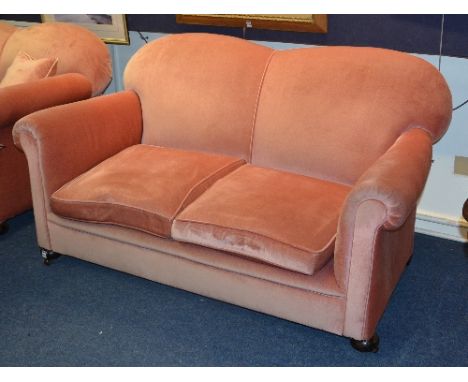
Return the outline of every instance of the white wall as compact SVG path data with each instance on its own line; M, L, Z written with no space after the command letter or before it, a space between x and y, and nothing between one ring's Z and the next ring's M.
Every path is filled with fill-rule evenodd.
M452 123L447 133L434 147L433 157L434 161L423 195L419 203L416 227L416 231L460 241L466 241L468 229L468 225L461 216L461 212L464 201L468 198L468 176L457 175L453 173L455 156L468 156L468 104L453 113ZM452 93L454 107L468 98L468 59L443 56L442 60L441 71L448 83ZM130 32L131 45L124 46L114 45L109 47L113 56L114 70L114 78L106 93L114 92L123 89L122 78L123 71L130 57L141 47L146 45L137 32ZM274 42L257 42L277 49L297 48L305 45L290 44ZM426 60L438 67L438 56L428 55L416 55ZM164 36L166 34L141 32L151 41Z

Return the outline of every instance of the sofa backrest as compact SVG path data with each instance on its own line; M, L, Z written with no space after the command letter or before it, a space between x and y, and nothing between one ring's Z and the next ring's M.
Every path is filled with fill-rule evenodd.
M40 24L25 28L19 28L11 34L5 43L0 56L0 79L1 79L19 51L24 51L36 59L47 57L58 58L56 74L75 73L80 73L89 79L92 85L93 96L102 93L110 82L112 75L112 67L110 54L105 44L100 40L98 36L84 28L73 24L56 22Z
M143 143L226 154L249 159L255 111L264 72L269 58L273 50L237 38L208 34L182 34L162 38L146 45L135 54L127 65L124 75L125 88L135 90L141 99L143 117Z
M375 48L341 47L326 47L279 51L274 54L266 74L258 107L253 143L252 162L258 165L272 167L350 184L354 183L365 170L388 149L405 130L418 126L428 130L435 140L439 139L448 127L451 115L451 96L445 81L435 67L423 60L405 53Z
M254 164L345 183L350 185L409 128L419 127L428 131L436 142L448 127L451 116L451 96L444 79L432 65L411 55L385 49L345 47L306 48L277 51L236 38L206 34L180 34L163 38L149 44L136 53L127 66L125 73L125 87L136 91L140 97L143 113L143 143L221 153L240 156Z

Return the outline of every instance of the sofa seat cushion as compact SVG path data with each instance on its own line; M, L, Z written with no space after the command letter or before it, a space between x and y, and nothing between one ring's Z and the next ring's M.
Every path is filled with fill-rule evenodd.
M290 270L310 275L321 268L332 257L340 210L350 187L295 174L248 165L244 165L220 180L177 216L172 226L172 235L174 239L234 253Z
M225 156L146 145L135 145L124 150L110 158L63 186L51 195L51 207L54 213L64 217L79 220L114 224L136 229L164 237L169 237L173 219L178 212L189 204L218 179L245 163L242 159Z

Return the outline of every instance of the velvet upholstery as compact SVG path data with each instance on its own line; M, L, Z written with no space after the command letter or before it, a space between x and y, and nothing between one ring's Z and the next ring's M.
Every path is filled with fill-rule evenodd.
M132 246L137 246L154 251L158 251L193 262L197 262L210 267L218 267L225 271L265 280L279 285L292 287L329 296L344 297L344 293L338 285L334 277L333 260L328 263L312 277L262 262L258 262L243 256L233 256L231 253L179 241L166 239L138 230L132 230L115 225L102 224L68 219L49 212L47 218L52 230L59 230L63 228L62 232L75 231L83 232L95 237L97 241L102 238L102 244L112 241L120 241ZM68 241L67 239L54 237L52 245L56 248L59 241ZM68 253L66 250L60 253ZM73 240L69 242L74 245Z
M337 226L342 204L349 191L349 187L302 176L249 165L246 165L223 178L177 216L173 226L172 235L174 239L235 253L291 270L311 275L325 264L333 254Z
M0 103L2 106L0 109L0 129L6 129L10 126L10 136L12 125L22 117L35 111L40 110L59 103L70 103L79 100L89 98L91 94L91 84L84 76L74 73L69 73L48 78L24 84L19 84L0 89Z
M0 149L0 223L32 207L31 202L31 191L25 157L13 145L11 136L13 124L22 117L32 112L53 106L85 99L103 92L111 78L111 64L109 51L105 45L96 35L81 27L64 23L42 24L24 28L16 28L8 24L0 23L0 80L4 79L3 85L7 85L5 75L17 55L21 51L36 59L36 63L58 59L53 68L54 76L31 82L2 87L0 91L0 145L6 145L5 149ZM48 71L42 73L47 75Z
M355 220L359 210L365 202L371 200L378 203L379 209L383 208L385 214L384 219L381 223L383 229L390 230L395 230L399 229L416 208L417 201L423 190L430 166L432 150L431 138L425 130L414 128L401 135L388 151L372 166L364 173L353 188L346 201L340 218L337 243L335 254L335 273L339 284L344 288L348 282L350 262L352 258L353 247L356 243L359 236L354 232ZM368 242L367 233L363 239ZM370 231L378 227L369 227Z
M263 76L269 59L273 51L271 49L230 37L204 34L186 34L167 37L148 44L133 56L125 69L124 80L126 89L133 89L139 96L142 103L144 129L142 143L192 150L197 150L234 156L247 160L250 156L251 138L257 104Z
M217 155L193 152L147 145L134 145L120 152L64 185L51 196L52 211L59 215L79 220L115 224L151 233L164 237L170 237L172 224L174 217L216 181L245 162L240 159Z
M451 95L443 78L432 65L421 59L403 53L373 48L327 47L312 49L299 49L279 51L274 54L265 77L260 98L253 142L252 163L352 185L371 164L377 160L405 130L412 126L420 126L430 132L436 142L448 127L451 114Z
M13 124L20 118L32 112L58 103L75 101L87 98L91 95L91 85L85 77L79 74L66 74L29 83L0 88L0 144L5 145L0 151L0 223L30 208L32 204L28 166L25 155L13 144L12 131Z
M7 70L4 77L0 80L0 88L34 81L49 77L56 74L58 58L48 57L50 58L43 58L36 60L26 53L22 51L19 51L12 63Z
M142 130L140 105L138 97L131 90L106 96L92 98L84 101L45 109L22 118L15 125L13 132L15 144L25 152L29 164L36 228L40 245L50 249L50 236L48 232L47 213L50 209L49 196L66 183L113 155L130 146L140 143Z
M58 57L57 74L74 73L79 73L85 76L91 82L93 96L102 93L111 80L112 71L110 55L106 46L95 34L80 26L67 23L44 23L25 28L20 28L10 35L4 46L0 56L0 79L4 76L6 71L19 51L24 51L36 59L52 57Z
M0 128L0 219L0 223L16 215L20 211L24 211L30 208L32 202L30 188L30 181L28 171L28 164L26 158L22 152L17 149L14 144L10 128Z
M430 169L432 144L443 136L451 119L451 96L443 77L430 64L405 54L380 49L336 47L273 51L233 37L188 34L167 37L143 47L125 69L126 92L38 111L18 121L14 128L15 143L25 151L29 164L38 242L45 248L198 293L359 340L371 338L412 252L416 207ZM221 177L173 212L177 216L171 228L172 239L111 224L80 221L57 215L51 208L51 195L68 182L80 182L80 177L108 159L117 160L124 149L141 144L182 150L181 158L189 151L212 153L246 160L247 164ZM325 248L325 256L313 264L301 261L315 250ZM253 252L236 253L236 245ZM120 161L122 168L134 166ZM112 197L118 193L108 187ZM148 162L148 167L163 165ZM297 247L307 247L300 253Z
M235 257L229 254L216 252L208 249L148 235L144 233L115 226L78 222L65 219L55 219L51 217L49 223L53 246L56 251L98 264L213 298L338 334L342 334L345 305L345 297L333 289L334 281L330 266L314 276L319 280L308 280L309 288L294 287L294 282L298 276L306 276L272 267ZM277 275L281 270L283 282L277 282ZM102 232L110 234L109 238L103 237ZM188 319L195 319L188 314Z

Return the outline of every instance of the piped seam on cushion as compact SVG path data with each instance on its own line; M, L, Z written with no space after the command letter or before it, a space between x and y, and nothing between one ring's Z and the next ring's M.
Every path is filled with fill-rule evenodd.
M126 225L122 223L118 223L106 221L88 220L81 219L70 217L63 216L53 212L55 214L61 218L70 220L83 223L83 222L96 224L107 225L111 225L133 230L136 231L143 232L150 235L156 236L163 239L168 239L168 240L172 239L171 236L167 236L150 231L130 225ZM63 225L61 225L55 222L53 223L69 229L74 229ZM96 235L100 237L106 238L105 236ZM90 233L86 231L80 231L78 230L76 231Z
M330 240L319 250L311 250L306 248L299 245L287 243L281 240L267 236L267 235L245 229L238 229L231 227L225 226L218 224L214 224L195 220L177 219L177 217L173 223L173 228L175 222L194 223L212 227L218 227L229 230L233 230L239 232L244 232L259 236L269 240L277 242L285 246L288 246L301 251L306 252L306 254L318 254L326 250L336 238L336 233L332 236Z
M434 136L432 132L428 129L422 125L418 124L411 124L407 126L407 128L403 130L400 136L414 129L419 129L423 131L428 134L429 138L430 138L432 143L434 144Z
M197 261L181 256L177 254L167 252L167 251L160 250L158 251L168 256L172 256L197 264L201 264L205 266L219 270L222 270L227 272L244 276L268 282L285 287L301 290L319 295L326 297L331 297L340 299L344 299L345 296L341 295L337 295L320 292L309 289L289 285L261 277L256 276L245 273L243 273L228 269L216 267L212 265ZM133 246L155 252L152 248L128 242L115 238L110 238L100 234L66 226L66 225L53 221L52 223L63 228L78 232L87 234L108 240L131 246Z
M300 261L295 263L304 266L307 270L300 269L296 266L292 267L286 267L280 262L262 258L258 258L235 249L235 248L226 249L213 246L209 246L201 240L193 239L186 242L188 243L215 249L253 259L254 260L283 269L299 273L310 276L321 269L315 269L311 270L311 265ZM314 258L312 268L314 268L317 262ZM181 239L174 239L177 240L184 241ZM172 231L171 236L173 237Z
M235 161L227 164L211 173L206 175L206 176L191 187L184 198L176 209L174 213L170 218L172 222L176 216L184 209L193 202L211 187L219 180L223 178L223 176L213 181L213 184L210 185L189 203L186 206L185 203L191 195L191 193L195 191L198 187L202 187L204 183L209 183L210 180L218 174L226 170L228 171L224 176L224 177L228 175L246 163L244 159L239 159ZM230 171L228 170L233 167Z
M174 149L162 146L157 145L143 144L135 144L122 149L122 150L115 154L105 159L101 162L95 166L84 172L70 181L65 184L53 193L58 192L68 187L70 183L77 181L86 176L90 171L98 169L106 165L108 160L113 158L121 153L126 150L130 152L131 151L135 151L140 146L145 146L155 148L167 149L169 151L176 150L178 149ZM244 160L240 159L236 161L246 162ZM57 199L64 200L64 199L57 198ZM147 210L146 210L148 212L152 212ZM144 211L144 209L140 209ZM168 216L164 216L168 218Z
M124 209L134 210L153 215L158 215L164 218L171 219L171 217L164 214L138 207L129 206L122 204L113 202L99 201L87 201L71 199L64 199L56 196L52 196L51 199L55 199L61 203L68 204L94 205L109 205L121 207Z
M148 213L154 215L156 214L155 211L142 208L138 207L128 206L120 203L104 201L87 201L72 199L64 199L60 197L52 195L51 198L52 202L55 199L61 203L68 204L97 205L95 204L118 206L127 209ZM240 163L241 164L246 162L244 160L240 160L225 166L221 169L207 176L209 177L226 168L232 165ZM168 220L172 221L175 217L181 211L178 211L173 215L168 216L162 213L157 213L157 215L161 216L168 219ZM67 183L55 192L59 192L63 188L69 184ZM85 173L74 179L74 181L87 174ZM97 168L99 165L93 168L93 169ZM202 180L203 182L206 178Z
M157 218L158 216L168 220L167 224L171 225L176 214L169 216L161 212L156 212L153 210L148 210L143 208L124 205L119 203L104 201L89 201L65 199L52 195L51 198L52 206L54 201L65 204L78 204L84 206L91 206L95 205L104 206L108 205L117 207L121 209L135 211L145 214L151 219ZM128 225L117 222L114 220L98 221L90 219L79 218L67 216L60 213L56 210L58 215L74 220L116 225L141 231L161 237L169 237L169 235L162 235L152 231L136 226ZM204 181L218 172L224 170L230 166L237 165L241 165L246 162L243 160L238 160L235 162L227 165L204 178L200 183ZM87 174L85 173L74 179L77 179ZM102 163L93 168L99 167ZM182 204L188 196L187 196L182 203ZM164 225L164 222L160 223ZM68 183L64 187L65 187Z
M54 61L50 67L45 77L46 78L50 77L52 72L53 72L53 70L57 68L58 62L58 57L56 57Z

